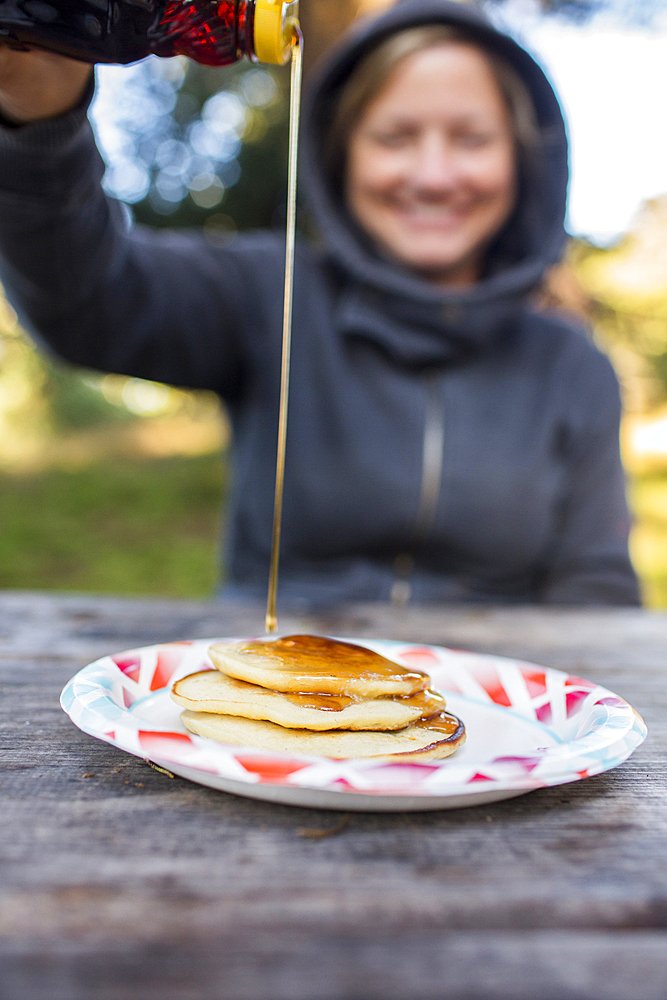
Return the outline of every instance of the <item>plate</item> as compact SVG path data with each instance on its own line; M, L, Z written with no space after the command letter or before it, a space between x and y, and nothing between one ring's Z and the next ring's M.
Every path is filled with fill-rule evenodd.
M625 700L592 682L552 669L506 658L388 640L343 640L359 643L407 667L416 667L430 674L435 689L445 694L448 709L464 721L468 740L453 756L440 762L399 762L368 759L345 760L273 753L250 747L221 744L189 733L180 721L180 710L168 694L173 683L187 674L213 668L207 652L212 643L238 641L231 639L210 639L145 647L101 658L83 669L66 685L60 700L64 710L79 729L126 752L151 761L180 776L222 791L283 804L331 809L370 811L424 811L487 804L541 788L577 781L613 768L627 759L648 734L644 722Z

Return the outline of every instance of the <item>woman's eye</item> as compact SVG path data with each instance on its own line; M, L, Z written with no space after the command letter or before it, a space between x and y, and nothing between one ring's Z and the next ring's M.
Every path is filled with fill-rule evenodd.
M373 137L376 143L381 146L388 149L399 148L405 145L409 142L411 137L409 133L405 132L388 132L384 133L378 133Z
M459 144L465 148L472 149L481 148L488 145L492 142L494 137L488 133L474 132L464 133L459 135L458 140Z

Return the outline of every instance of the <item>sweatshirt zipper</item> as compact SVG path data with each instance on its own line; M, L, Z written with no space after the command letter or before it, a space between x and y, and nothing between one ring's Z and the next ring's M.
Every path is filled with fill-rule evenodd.
M422 453L422 478L419 504L408 549L397 556L394 565L395 579L391 592L391 603L401 607L409 602L412 590L410 580L415 567L414 549L427 540L434 527L442 484L445 437L445 410L440 373L429 373L425 379L427 394Z

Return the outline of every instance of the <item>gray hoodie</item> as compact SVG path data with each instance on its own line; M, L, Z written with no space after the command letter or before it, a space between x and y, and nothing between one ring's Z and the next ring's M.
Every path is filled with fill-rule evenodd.
M280 595L282 606L399 597L417 602L538 602L588 604L637 604L639 592L626 550L629 524L618 445L619 393L612 367L582 330L531 305L531 293L563 250L568 147L558 102L542 71L523 49L491 27L472 6L441 0L402 0L384 16L358 24L320 71L306 104L303 164L309 201L322 237L316 247L304 241L298 246ZM270 552L279 382L284 242L272 233L246 233L224 246L212 246L197 234L126 230L118 206L104 197L99 184L103 169L83 107L60 119L0 133L0 276L26 327L75 364L215 391L226 401L233 427L233 476L225 544L226 595L248 599L265 596ZM538 169L522 175L518 208L497 241L488 275L473 288L444 291L380 258L354 226L321 164L322 135L330 119L332 97L359 58L389 33L433 21L461 26L512 62L533 96L542 142Z

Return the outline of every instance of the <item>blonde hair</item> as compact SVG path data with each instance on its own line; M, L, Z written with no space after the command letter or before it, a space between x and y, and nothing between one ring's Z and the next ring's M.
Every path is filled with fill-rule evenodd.
M345 170L348 144L352 132L362 113L384 86L397 66L409 56L444 43L467 44L477 48L486 58L507 107L518 159L525 166L532 157L539 144L539 130L532 100L528 90L516 71L505 59L483 46L478 40L461 30L447 25L428 25L398 32L380 43L358 63L342 87L334 107L332 121L324 146L324 164L330 175L340 182Z

